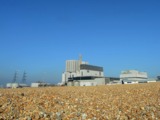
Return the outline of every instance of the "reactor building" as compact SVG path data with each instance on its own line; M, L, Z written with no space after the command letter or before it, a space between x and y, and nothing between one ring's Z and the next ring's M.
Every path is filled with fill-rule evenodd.
M136 70L125 70L127 71L122 71L120 75L120 81L122 81L126 83L141 83L149 81L148 80L148 76L146 72L140 72Z
M92 65L88 64L88 62L82 61L82 57L80 56L79 60L67 60L66 63L66 69L64 73L62 75L62 82L61 84L69 86L89 86L104 85L106 84L108 79L105 78L104 75L103 67Z

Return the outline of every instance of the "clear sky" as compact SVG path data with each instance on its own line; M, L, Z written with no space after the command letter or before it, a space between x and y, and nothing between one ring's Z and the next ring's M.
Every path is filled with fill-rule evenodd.
M39 80L43 80L52 83L57 83L61 81L61 75L65 68L65 61L71 59L78 59L79 54L82 54L84 61L88 61L91 65L104 66L105 76L112 76L119 77L121 71L123 70L134 69L148 72L149 77L155 77L160 74L160 54L159 56L160 48L160 0L0 0L0 84L12 81L16 70L18 73L18 81L21 81L24 70L27 74L27 82L33 82Z

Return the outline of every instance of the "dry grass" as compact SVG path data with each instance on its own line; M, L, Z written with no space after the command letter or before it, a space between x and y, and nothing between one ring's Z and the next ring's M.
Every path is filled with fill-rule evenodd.
M132 120L156 120L160 119L160 83L147 83L149 84L119 85L104 86L82 87L59 87L37 88L33 88L11 89L0 89L0 120L7 119L18 119L35 120L39 119L44 120L73 120L80 120L84 119L91 120Z

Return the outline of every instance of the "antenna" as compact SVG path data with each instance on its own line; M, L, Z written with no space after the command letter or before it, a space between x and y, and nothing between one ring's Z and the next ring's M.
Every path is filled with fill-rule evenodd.
M14 77L12 83L15 83L17 79L17 70L14 75Z
M26 83L26 79L27 75L26 77L26 72L24 71L22 79L22 83Z
M80 73L80 67L82 63L82 55L80 53L79 58L79 70L78 70Z
M80 53L79 57L80 65L82 64L82 55Z

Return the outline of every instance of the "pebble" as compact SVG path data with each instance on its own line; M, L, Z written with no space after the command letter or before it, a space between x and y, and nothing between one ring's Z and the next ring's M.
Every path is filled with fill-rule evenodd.
M32 120L32 118L28 116L27 119L28 120Z
M3 113L4 110L1 108L0 109L0 114Z
M81 114L79 111L77 114L77 116L78 118Z
M87 116L87 114L83 113L82 116L82 120L85 120Z
M61 114L62 113L58 112L56 114L56 120L62 120Z
M24 93L21 93L21 96L24 96Z

